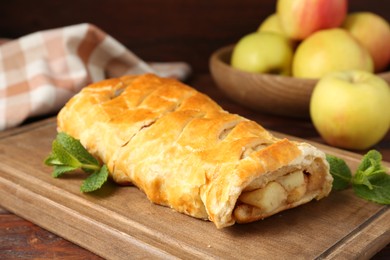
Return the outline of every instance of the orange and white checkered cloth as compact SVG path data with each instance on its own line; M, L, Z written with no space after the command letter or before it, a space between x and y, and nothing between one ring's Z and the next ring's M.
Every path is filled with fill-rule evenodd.
M0 42L0 131L20 124L28 118L57 112L66 102L69 98L78 92L85 86L93 82L99 81L105 78L116 77L127 74L155 73L164 77L174 77L183 80L190 72L190 66L183 62L161 63L147 63L139 58L115 39L92 24L79 24L76 25L33 33L14 40Z

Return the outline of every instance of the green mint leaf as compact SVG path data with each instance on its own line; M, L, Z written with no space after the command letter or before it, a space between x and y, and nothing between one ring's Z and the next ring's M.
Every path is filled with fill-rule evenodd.
M370 189L367 185L357 184L354 185L353 188L356 195L364 199L372 201L381 204L390 204L390 175L383 173L378 173L369 177L368 177L372 188Z
M356 195L362 198L381 204L390 204L390 175L386 174L387 170L382 164L382 155L378 151L374 150L370 150L367 154L365 154L359 166L353 179L353 188Z
M327 154L326 156L326 160L327 160L330 166L330 172L334 179L332 187L332 189L337 190L341 190L347 188L351 182L352 178L351 170L350 169L344 160L335 156Z
M108 177L108 169L106 165L103 165L99 172L98 170L92 174L86 179L83 182L81 187L81 191L84 192L90 192L94 191L98 189L107 181Z
M58 162L59 163L55 165L67 165L76 168L81 168L82 164L70 151L68 151L57 139L53 141L52 145L52 149L54 157L54 162Z
M359 184L366 185L369 189L373 189L373 188L368 178L368 176L374 175L380 173L386 173L386 169L382 166L381 162L382 160L382 156L378 151L374 150L370 150L367 154L365 154L360 164L359 165L357 170L353 181L355 184Z
M372 150L365 154L361 162L358 167L355 175L353 179L353 183L357 185L363 185L367 186L370 190L374 189L371 182L369 177L378 174L386 173L386 168L382 166L381 162L382 160L382 156L379 152L375 150Z
M79 140L78 140L67 134L63 132L60 133L59 132L56 139L67 152L76 158L77 158L77 160L83 164L90 165L99 165L99 163L96 158L91 155L82 145Z
M90 192L98 189L107 181L109 173L106 165L101 167L98 160L89 153L82 145L80 141L65 133L62 132L57 134L56 138L52 144L52 150L48 157L45 159L44 163L50 166L54 166L52 176L56 178L59 177L65 173L74 171L80 169L91 175L82 183L81 190L84 192Z
M49 166L61 165L62 164L54 153L50 153L48 157L45 159L44 163Z
M374 150L371 150L364 155L362 160L357 169L356 175L357 174L363 174L368 175L378 171L384 170L382 166L381 167L382 156L378 151Z
M75 170L79 168L70 166L63 165L55 165L54 168L54 170L52 174L53 177L56 178L60 177L61 175L67 172L70 172Z
M65 133L59 133L55 139L52 144L52 151L50 155L45 159L45 164L51 166L67 166L71 169L76 169L80 168L89 173L93 173L95 171L100 169L99 163L81 144L78 140L70 136ZM59 174L53 174L57 176Z

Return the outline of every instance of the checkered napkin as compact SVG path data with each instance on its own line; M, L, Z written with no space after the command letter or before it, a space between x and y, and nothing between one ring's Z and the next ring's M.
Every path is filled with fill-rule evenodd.
M190 67L184 62L160 63L146 63L113 38L92 24L80 24L72 26L37 32L12 41L0 40L0 131L20 124L28 118L57 112L71 96L80 91L82 87L105 78L116 77L127 74L155 73L163 77L174 77L183 80L190 72Z

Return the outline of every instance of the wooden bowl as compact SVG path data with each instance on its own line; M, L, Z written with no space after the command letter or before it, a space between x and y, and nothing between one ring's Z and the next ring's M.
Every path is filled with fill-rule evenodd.
M232 45L220 49L213 53L210 59L210 71L216 84L228 97L242 105L258 111L275 115L299 118L309 118L309 108L310 98L314 87L318 80L316 79L302 79L284 76L268 74L253 73L241 71L230 66L230 59L234 46ZM387 82L390 82L390 72L380 74Z

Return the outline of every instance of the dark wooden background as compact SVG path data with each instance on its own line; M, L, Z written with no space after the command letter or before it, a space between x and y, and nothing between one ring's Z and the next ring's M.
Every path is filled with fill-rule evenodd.
M235 42L244 35L256 30L262 20L275 11L276 0L136 0L34 0L0 0L0 38L15 38L41 30L49 29L81 23L92 23L114 37L141 58L147 61L186 61L193 67L193 85L204 89L210 85L214 87L209 75L208 64L211 53L221 47ZM41 258L97 259L98 257L79 247L14 215L0 207L0 256L10 257ZM310 122L306 121L295 122L294 126L287 129L286 125L291 124L292 120L282 119L256 114L256 118L261 118L266 128L314 140L321 141ZM390 1L350 0L349 11L369 11L377 13L390 21ZM246 110L222 98L221 93L213 89L208 94L236 112L242 112L246 115L253 115L253 111ZM389 259L389 246L375 257L378 259ZM381 145L383 151L389 152L389 136Z
M1 0L0 5L0 37L16 38L26 34L40 30L65 26L85 22L92 23L104 30L142 58L148 61L164 61L181 60L189 62L196 73L208 71L208 58L213 51L222 46L235 42L245 34L254 31L265 17L275 11L276 0L109 0L80 0L76 1L66 0ZM349 11L372 11L390 20L390 1L380 1L354 0L349 3Z

